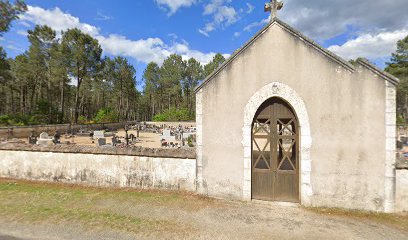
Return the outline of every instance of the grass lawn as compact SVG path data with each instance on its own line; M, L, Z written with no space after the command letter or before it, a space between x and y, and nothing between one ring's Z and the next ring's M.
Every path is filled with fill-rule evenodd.
M12 220L28 223L53 223L62 224L65 222L74 222L88 227L109 228L116 230L122 230L136 233L142 231L162 231L166 232L179 231L186 231L193 230L186 224L181 225L177 223L164 219L151 218L144 216L138 216L122 209L140 206L146 207L146 211L150 211L157 206L166 206L170 208L178 208L189 211L196 211L202 208L213 204L214 200L185 193L181 193L158 191L141 191L126 189L95 188L72 185L9 180L10 179L0 179L0 217Z

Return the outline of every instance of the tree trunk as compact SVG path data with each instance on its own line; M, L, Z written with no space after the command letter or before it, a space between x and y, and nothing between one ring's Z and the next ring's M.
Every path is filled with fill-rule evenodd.
M75 101L74 118L74 123L77 124L78 124L79 112L79 107L80 103L79 98L80 90L80 86L82 82L83 81L78 78L78 82L76 90Z
M53 123L52 116L52 98L51 89L51 85L52 71L50 66L49 68L49 75L47 83L47 92L48 110L48 123L51 124Z
M62 123L64 122L64 99L65 101L64 96L65 98L64 93L64 78L61 78L60 85L60 108L59 106L60 112L60 117L59 122Z

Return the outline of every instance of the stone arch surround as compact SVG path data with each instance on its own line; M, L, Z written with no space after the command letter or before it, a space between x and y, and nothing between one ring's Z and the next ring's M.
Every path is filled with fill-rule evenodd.
M285 84L278 82L273 82L258 90L250 99L245 107L244 116L244 124L242 130L242 142L244 149L243 164L244 162L243 193L243 198L246 200L251 200L251 159L252 123L255 115L259 107L267 100L273 97L277 97L281 98L290 104L295 112L298 118L300 130L300 154L299 158L300 162L300 196L301 204L307 206L311 205L311 199L313 192L311 182L311 150L312 140L309 119L305 103L299 95L292 88Z

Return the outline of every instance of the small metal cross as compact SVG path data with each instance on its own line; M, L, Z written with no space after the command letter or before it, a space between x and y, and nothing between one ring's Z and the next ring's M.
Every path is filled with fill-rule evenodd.
M267 12L271 12L271 21L275 18L277 17L277 11L282 9L284 4L282 1L275 0L271 0L270 2L265 4L264 11Z

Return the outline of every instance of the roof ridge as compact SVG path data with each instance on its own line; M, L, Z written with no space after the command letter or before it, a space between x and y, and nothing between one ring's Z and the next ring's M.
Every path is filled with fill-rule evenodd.
M395 85L398 85L400 81L398 78L389 73L382 70L375 65L371 63L368 59L364 58L358 58L357 61L360 64L376 74L383 78L384 78L391 83Z

